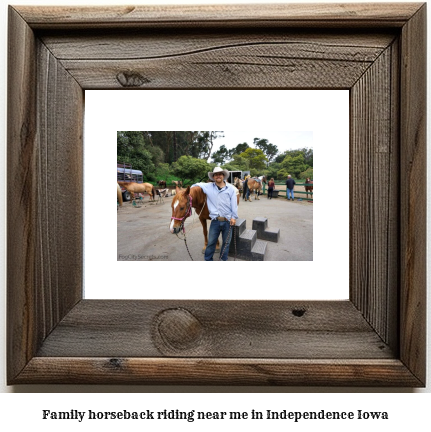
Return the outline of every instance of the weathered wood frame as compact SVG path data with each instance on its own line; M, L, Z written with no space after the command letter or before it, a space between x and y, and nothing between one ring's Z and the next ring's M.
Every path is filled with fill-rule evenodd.
M9 384L32 383L231 384L365 386L425 386L425 336L426 308L425 259L426 206L425 181L426 120L425 63L426 4L358 4L307 4L247 6L67 8L63 7L10 7L8 66L8 182L7 243L8 346L7 378ZM83 258L82 169L84 89L148 88L350 89L351 128L350 149L350 297L348 301L311 302L285 301L95 301L82 299Z

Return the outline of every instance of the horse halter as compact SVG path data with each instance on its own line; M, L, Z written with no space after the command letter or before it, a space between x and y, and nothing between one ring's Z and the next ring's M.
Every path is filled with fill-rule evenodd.
M191 216L192 212L192 197L190 193L189 195L188 207L187 209L184 216L181 218L177 218L173 216L171 217L171 221L172 219L181 221L180 230L182 227L182 229L185 234L185 231L184 222L187 217Z

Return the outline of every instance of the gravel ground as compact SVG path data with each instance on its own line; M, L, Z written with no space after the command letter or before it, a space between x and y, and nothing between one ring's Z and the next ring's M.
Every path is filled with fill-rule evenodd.
M187 251L183 237L170 233L169 228L171 217L171 207L172 197L165 198L163 203L148 202L150 197L146 196L143 203L138 204L136 208L129 202L120 207L117 213L117 246L118 260L165 261L189 261L190 257ZM280 238L278 242L268 242L264 261L313 261L313 204L305 200L292 202L281 197L276 199L268 200L265 196L261 196L259 200L250 202L240 201L238 214L240 218L246 218L246 229L252 229L252 220L257 217L267 217L269 229L280 229ZM188 249L194 261L204 261L202 250L204 242L201 223L193 210L193 216L187 219L185 226ZM213 258L218 260L218 253ZM233 260L233 256L228 259Z

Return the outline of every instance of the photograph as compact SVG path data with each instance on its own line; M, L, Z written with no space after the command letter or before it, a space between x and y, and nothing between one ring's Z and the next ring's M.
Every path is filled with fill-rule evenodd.
M313 131L306 131L117 131L117 186L120 190L117 200L117 260L166 261L204 260L291 261L313 261ZM171 234L184 241L174 241ZM170 221L168 231L164 221Z

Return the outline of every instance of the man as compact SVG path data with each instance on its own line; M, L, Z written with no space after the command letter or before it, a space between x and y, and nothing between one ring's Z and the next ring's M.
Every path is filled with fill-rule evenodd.
M213 172L208 173L209 179L213 181L209 183L199 183L191 186L199 186L207 196L207 204L211 220L208 238L208 243L205 252L205 261L213 261L213 257L219 235L222 234L221 256L221 260L227 261L228 257L229 247L234 227L236 222L238 209L236 191L234 187L226 182L229 174L227 170L223 170L221 167L216 167Z
M243 187L243 199L248 200L250 194L248 186L248 180L250 177L251 176L247 175L244 180Z
M291 175L288 175L288 177L286 181L286 189L287 187L286 193L286 197L289 201L290 200L290 196L292 197L292 201L294 201L294 185L296 184L295 180L291 178Z

